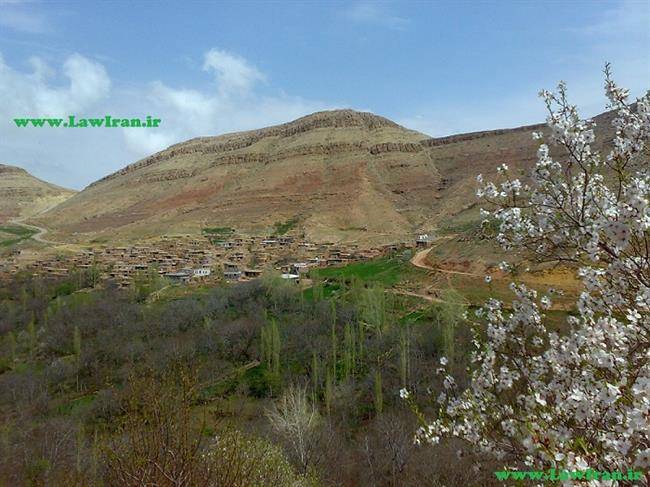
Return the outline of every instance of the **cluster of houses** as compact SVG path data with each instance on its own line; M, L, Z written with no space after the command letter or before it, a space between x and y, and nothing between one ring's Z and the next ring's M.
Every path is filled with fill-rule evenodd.
M394 244L362 249L356 244L339 245L332 243L312 243L291 235L264 237L239 235L232 233L222 237L206 236L165 236L145 245L90 248L72 255L62 255L22 265L17 254L10 255L0 261L0 278L10 276L22 270L43 276L64 277L76 270L95 269L99 280L110 280L122 287L128 287L139 274L155 273L174 282L187 283L195 281L243 281L258 278L265 270L274 269L284 278L298 283L314 268L343 265L355 261L371 259L411 245L403 244ZM414 245L419 246L430 239L418 236Z

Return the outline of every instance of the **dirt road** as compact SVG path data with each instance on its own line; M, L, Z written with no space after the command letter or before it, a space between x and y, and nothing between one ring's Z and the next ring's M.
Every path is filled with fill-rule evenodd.
M427 255L433 248L427 248L415 254L410 261L412 265L424 269L431 270L435 270L434 268L427 264L426 259Z
M419 268L441 273L461 275L483 278L484 276L474 273L444 269L443 268L430 266L427 262L427 256L432 249L433 248L428 248L418 252L417 252L411 260L411 264Z
M16 220L13 220L9 223L16 225L29 229L38 231L37 233L29 237L41 243L48 244L53 244L55 245L59 243L42 238L47 233L47 229L33 225L29 224Z
M54 204L33 215L17 218L9 221L9 223L16 225L21 226L25 228L38 231L37 233L29 237L41 243L57 245L61 243L48 240L42 237L49 231L45 228L41 227L35 225L24 223L25 220L46 212L56 206L58 204Z
M445 302L440 299L429 295L423 294L418 293L410 291L396 290L390 289L385 291L395 294L415 297L423 299L429 302L436 302L438 303Z

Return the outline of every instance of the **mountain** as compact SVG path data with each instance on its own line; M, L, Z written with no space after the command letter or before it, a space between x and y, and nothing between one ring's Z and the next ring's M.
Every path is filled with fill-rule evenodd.
M540 125L435 138L408 129L377 115L349 110L335 110L312 114L288 123L257 130L188 140L136 162L92 184L36 220L54 232L78 240L130 240L171 233L197 233L206 227L232 227L243 233L268 233L277 225L289 223L312 241L387 242L412 238L413 234L450 220L475 205L475 178L478 173L491 174L501 162L526 169L534 163L537 145L531 136L531 131L545 128Z
M72 196L75 192L41 180L33 176L23 169L18 167L0 164L0 223L16 218L26 218L54 206Z

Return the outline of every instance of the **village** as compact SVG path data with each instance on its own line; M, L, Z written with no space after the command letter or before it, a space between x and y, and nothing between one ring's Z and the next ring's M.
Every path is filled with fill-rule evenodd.
M352 262L372 259L402 249L427 245L428 235L418 235L414 243L403 242L361 249L357 244L312 243L293 235L271 236L265 237L240 235L233 232L223 235L204 234L199 236L185 235L163 236L146 244L113 247L105 246L88 248L76 253L61 255L24 264L20 260L20 250L14 250L0 262L0 279L9 278L22 271L43 277L59 278L68 276L73 271L93 269L99 282L111 281L120 287L128 287L139 274L154 272L172 282L188 284L225 281L232 282L252 280L261 276L264 271L278 271L282 278L297 283L303 282L313 268L345 265Z

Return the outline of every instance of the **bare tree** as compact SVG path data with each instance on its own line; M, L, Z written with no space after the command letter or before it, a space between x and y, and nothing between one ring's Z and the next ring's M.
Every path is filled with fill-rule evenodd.
M267 416L273 427L284 439L290 453L294 458L300 470L303 474L319 461L322 450L320 446L323 437L324 427L323 421L315 405L310 403L306 388L298 386L291 386L281 397L271 410L267 411Z

